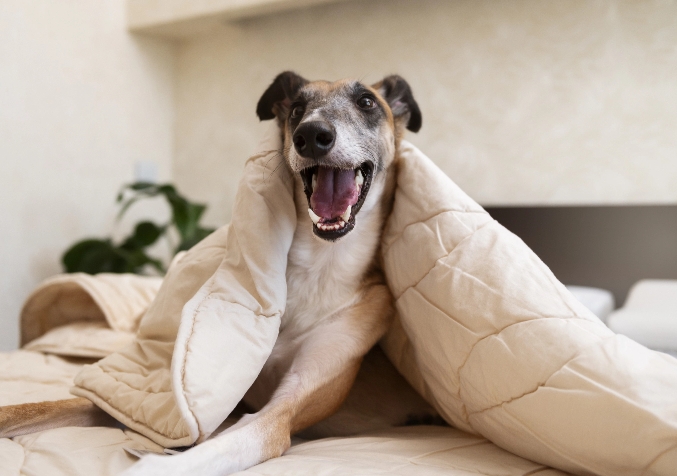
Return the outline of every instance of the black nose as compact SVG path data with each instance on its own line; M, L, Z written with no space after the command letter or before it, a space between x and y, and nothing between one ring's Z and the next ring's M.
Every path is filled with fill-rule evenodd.
M324 155L329 152L333 146L335 141L335 132L331 125L322 121L314 121L301 124L296 130L293 137L293 142L297 152L303 157L316 159Z

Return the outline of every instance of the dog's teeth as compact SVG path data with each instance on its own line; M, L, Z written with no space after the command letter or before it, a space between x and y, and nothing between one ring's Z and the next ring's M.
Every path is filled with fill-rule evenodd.
M362 186L364 182L364 178L362 173L361 170L358 169L355 176L355 182L357 186Z
M349 221L351 215L351 211L352 207L350 204L345 211L341 216L341 217L345 222Z
M313 174L312 176L311 183L312 181L312 186L313 192L316 188L317 180L317 174Z
M320 219L320 217L314 213L314 211L310 208L308 209L309 215L310 217L313 222L313 223L317 225Z

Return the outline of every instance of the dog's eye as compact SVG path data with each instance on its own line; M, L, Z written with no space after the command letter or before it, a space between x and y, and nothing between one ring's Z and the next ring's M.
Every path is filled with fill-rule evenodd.
M375 107L376 103L375 102L371 97L367 96L362 96L359 100L358 98L357 104L360 108L365 109L370 109L374 107Z
M304 111L304 107L300 105L294 106L291 112L291 118L297 118L303 115Z

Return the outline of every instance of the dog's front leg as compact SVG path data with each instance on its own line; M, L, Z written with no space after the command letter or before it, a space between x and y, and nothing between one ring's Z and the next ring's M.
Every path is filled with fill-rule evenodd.
M284 453L290 447L290 435L314 424L335 412L347 396L358 370L362 358L386 331L392 314L390 293L385 286L375 285L370 288L358 304L342 312L328 322L317 327L303 338L289 370L269 402L257 413L245 416L235 425L213 438L182 454L173 456L148 456L125 472L125 476L157 476L198 474L202 476L221 476L240 471Z

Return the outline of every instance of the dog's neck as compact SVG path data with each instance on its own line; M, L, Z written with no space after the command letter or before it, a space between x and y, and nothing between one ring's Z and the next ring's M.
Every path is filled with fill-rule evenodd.
M394 167L390 167L373 186L358 216L354 230L336 242L327 242L314 236L312 222L308 214L308 205L301 180L296 173L295 202L297 217L297 224L293 242L289 254L287 272L288 293L286 310L282 319L282 330L300 334L340 310L355 303L361 295L360 290L367 275L379 267L377 257L386 216L389 211L394 188Z

